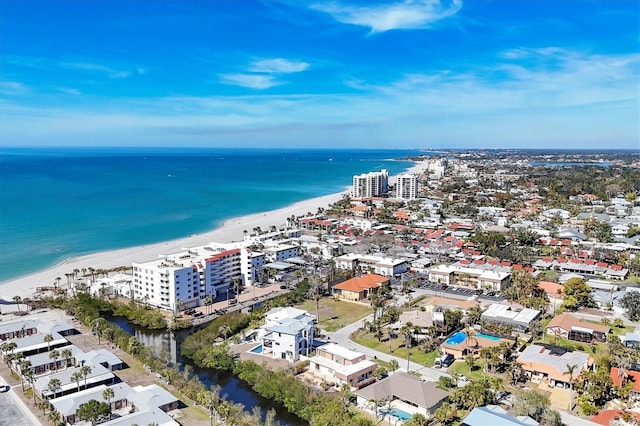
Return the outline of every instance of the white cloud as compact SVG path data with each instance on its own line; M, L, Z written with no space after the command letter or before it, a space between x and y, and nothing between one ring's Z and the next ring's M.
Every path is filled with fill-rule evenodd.
M108 67L100 64L85 62L65 62L60 64L61 68L73 69L96 72L100 73L105 74L110 78L115 79L121 79L130 77L133 73L130 71L119 70ZM144 73L144 70L138 69L136 72L140 74Z
M300 61L292 61L282 58L277 58L273 59L267 59L253 62L249 68L249 72L264 73L291 73L300 72L308 69L309 65L308 63Z
M438 21L456 14L462 7L462 0L406 0L400 3L388 4L389 3L375 5L365 2L355 5L340 4L336 2L330 3L316 3L310 8L331 14L336 21L370 28L372 33L383 32L396 29L422 29Z
M239 73L237 74L219 74L220 81L226 84L235 85L249 88L263 90L283 84L276 80L272 75L260 74L245 74Z
M19 82L11 81L0 81L0 93L7 95L18 95L26 93L28 91L25 85Z

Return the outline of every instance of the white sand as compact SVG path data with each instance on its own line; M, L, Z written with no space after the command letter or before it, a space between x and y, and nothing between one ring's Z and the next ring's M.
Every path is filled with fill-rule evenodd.
M185 248L207 244L212 242L223 243L244 240L244 230L251 232L256 226L266 231L272 225L279 226L284 225L287 219L293 215L302 216L309 212L315 213L319 207L325 208L330 204L340 200L349 190L299 202L280 209L267 212L263 212L227 220L221 227L208 232L170 241L115 250L99 252L74 258L70 258L59 264L44 270L12 280L0 283L0 299L11 300L14 296L27 297L32 297L37 286L52 286L57 277L61 277L61 287L66 283L65 273L72 273L74 269L79 269L92 267L96 269L107 269L122 266L129 266L134 262L144 262L156 259L161 255L178 252ZM419 162L407 171L414 173L422 172L423 166Z

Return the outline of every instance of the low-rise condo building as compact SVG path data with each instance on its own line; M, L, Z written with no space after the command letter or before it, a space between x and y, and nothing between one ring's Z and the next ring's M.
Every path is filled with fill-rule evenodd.
M351 387L363 387L375 380L373 373L377 366L375 362L367 360L364 354L345 348L334 343L330 343L316 348L316 355L310 358L309 371L313 374L322 378L339 386L343 384L347 384Z
M353 253L349 253L335 258L336 269L350 271L376 274L391 277L409 271L409 261L405 259L397 259L373 255L359 254Z

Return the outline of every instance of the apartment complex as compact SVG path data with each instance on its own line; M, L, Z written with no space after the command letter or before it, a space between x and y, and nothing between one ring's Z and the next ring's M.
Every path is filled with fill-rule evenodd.
M395 193L396 198L410 200L417 198L418 194L418 180L416 175L407 173L397 175L397 180L396 184Z
M356 198L376 197L385 195L388 190L388 181L389 177L387 169L383 169L379 172L371 172L353 176L352 196Z
M265 262L264 254L253 252L244 248L212 244L188 249L182 252L165 256L160 259L143 263L133 263L133 274L132 293L135 299L164 309L175 310L191 308L201 305L208 296L215 298L225 293L237 283L252 284L257 278L257 271Z

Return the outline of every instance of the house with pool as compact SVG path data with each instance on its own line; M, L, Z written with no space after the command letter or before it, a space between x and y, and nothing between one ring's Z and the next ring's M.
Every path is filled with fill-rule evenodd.
M511 347L515 345L515 341L481 333L471 333L469 337L465 331L458 331L445 340L441 345L441 350L445 353L453 355L456 359L460 359L469 354L476 354L483 348L499 346L504 342L505 342Z
M395 424L399 421L405 421L411 418L414 414L419 413L429 418L433 413L448 397L448 392L438 388L436 383L425 381L411 374L403 372L396 373L359 390L355 392L358 406L382 415L388 423Z
M291 362L299 361L301 355L308 356L313 348L315 317L306 311L290 307L274 308L266 314L265 320L265 324L260 330L258 334L261 345L251 350L253 353L257 353L274 358L287 360Z

